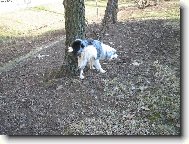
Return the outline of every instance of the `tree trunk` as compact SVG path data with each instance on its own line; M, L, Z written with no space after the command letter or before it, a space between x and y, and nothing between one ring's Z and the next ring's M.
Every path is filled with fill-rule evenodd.
M99 10L98 5L98 0L94 0L96 1L96 5L97 15L97 19L98 17L98 8Z
M116 23L117 22L117 18L118 4L118 0L108 0L107 6L106 7L105 14L103 20L103 24L105 22Z
M104 35L107 28L108 30L108 24L111 23L115 24L117 21L118 4L118 0L108 0L105 12L104 17L102 21L102 28L100 36L101 39Z
M68 73L72 75L76 75L78 74L77 59L78 58L74 57L72 53L68 53L68 48L71 44L76 38L80 38L80 39L84 38L85 30L85 9L84 0L64 0L63 3L65 11L65 28L66 32L65 53L65 65L63 65L61 69L65 69L61 71L64 73Z

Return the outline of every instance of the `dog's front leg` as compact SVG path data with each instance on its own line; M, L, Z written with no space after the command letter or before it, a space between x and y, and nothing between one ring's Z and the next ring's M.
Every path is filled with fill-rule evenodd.
M81 65L81 57L78 56L78 66L80 69Z
M81 59L80 62L80 68L79 66L80 70L80 79L84 79L83 72L84 69L87 64L87 60L85 59Z
M84 79L83 73L83 69L80 69L80 79Z
M94 59L92 57L89 61L89 65L90 69L95 69L94 64Z
M105 73L106 71L102 69L100 63L98 59L97 60L96 59L94 63L96 68L96 69L100 71L101 73Z
M82 62L83 62L82 59L83 61L83 57L82 56L78 56L78 67L80 70L80 78L83 79L84 79L83 72L84 67L85 67Z

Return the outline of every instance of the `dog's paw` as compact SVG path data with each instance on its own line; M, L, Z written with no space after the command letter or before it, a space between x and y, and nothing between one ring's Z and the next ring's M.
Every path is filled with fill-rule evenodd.
M102 69L100 71L101 73L105 73L106 71Z

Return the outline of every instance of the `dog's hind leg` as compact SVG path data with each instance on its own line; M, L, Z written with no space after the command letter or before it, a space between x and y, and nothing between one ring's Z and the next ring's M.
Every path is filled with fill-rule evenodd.
M91 58L88 63L89 63L90 70L91 69L95 69L94 64L94 60L95 59Z
M100 63L98 59L94 61L94 64L97 70L98 70L102 73L105 73L106 71L102 69Z

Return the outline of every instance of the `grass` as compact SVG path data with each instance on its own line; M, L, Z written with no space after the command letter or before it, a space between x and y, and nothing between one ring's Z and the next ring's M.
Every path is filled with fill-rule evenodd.
M96 2L94 1L86 1L85 4L86 7L96 7ZM106 7L107 3L106 1L98 1L97 3L98 7Z
M41 35L46 32L49 31L53 31L59 29L64 29L64 13L63 6L62 4L60 5L42 5L23 10L17 11L16 10L15 14L12 13L8 13L4 15L0 16L1 21L0 22L0 35L1 41L3 40L4 41L10 38L17 37L30 36ZM177 1L172 1L170 2L165 2L160 6L162 7L150 7L142 10L135 7L135 9L133 10L121 10L118 14L118 20L121 21L125 21L131 19L163 19L161 18L168 19L174 19L179 22L180 16L179 2ZM95 22L100 22L103 17L107 2L105 1L98 1L98 18L97 15L97 10L95 1L87 1L85 2L86 10L86 19L90 22L88 23ZM119 5L120 8L126 7L129 5L134 3L130 1L131 2L120 2ZM162 6L165 4L165 7Z
M31 10L42 11L47 11L51 10L47 7L42 5L40 6L32 7Z
M6 26L0 26L0 43L4 41L9 41L13 38L15 37L19 37L21 34L21 32L14 29L7 28Z
M125 19L174 19L178 21L180 21L180 7L178 1L170 1L172 2L167 2L161 3L161 4L157 6L153 6L145 8L146 9L141 9L131 10L127 12L129 14L125 15L123 14L119 16L122 21L125 21Z

